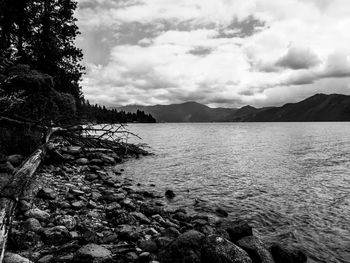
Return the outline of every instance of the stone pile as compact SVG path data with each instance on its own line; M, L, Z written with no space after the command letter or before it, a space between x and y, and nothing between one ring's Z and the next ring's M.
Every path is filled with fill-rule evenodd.
M80 147L68 147L60 150L67 162L60 165L44 165L38 173L39 186L35 198L30 200L21 200L11 232L5 259L5 263L24 262L55 263L81 263L85 262L98 263L116 262L121 263L133 262L146 263L154 262L177 263L203 262L234 263L293 263L306 262L307 258L302 252L276 244L269 249L259 238L253 235L253 229L246 223L230 223L226 217L228 213L222 209L216 212L222 216L221 220L213 222L208 215L190 215L181 209L174 210L166 207L164 197L135 187L136 183L121 176L121 171L116 164L121 161L120 157L105 149L91 149L87 152L83 152ZM167 190L166 198L175 198L175 193Z

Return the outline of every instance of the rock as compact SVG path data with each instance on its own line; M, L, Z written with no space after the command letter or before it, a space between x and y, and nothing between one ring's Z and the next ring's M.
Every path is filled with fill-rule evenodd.
M8 162L2 163L0 163L0 174L1 172L4 173L13 174L15 170L15 169L11 163L7 161Z
M227 217L228 215L227 211L223 208L221 207L217 207L215 210L216 214L221 217Z
M77 202L73 202L71 205L73 209L78 210L83 209L81 208L85 207L85 203L82 201L75 201Z
M219 263L252 263L252 262L247 253L243 250L237 246L232 243L228 240L217 235L209 235L205 240L203 244L202 251L201 259L202 259L201 263L210 263L214 262Z
M28 218L34 218L39 220L40 221L46 221L50 218L50 214L44 211L37 208L33 208L35 209L31 209L26 212L25 215Z
M165 195L165 197L169 199L173 199L175 197L175 193L171 190L167 189L169 190L166 190Z
M63 215L56 218L56 220L58 225L60 225L65 226L68 230L72 230L76 227L77 223L74 217L70 215Z
M180 233L177 229L173 227L170 227L168 228L163 231L163 235L167 237L173 238L177 238L180 234Z
M85 175L85 180L89 181L93 181L99 178L99 175L94 173L89 174Z
M307 256L301 251L295 249L289 246L283 246L283 247L277 244L273 244L275 245L272 245L270 250L274 260L275 260L275 263L306 263L307 261Z
M24 223L25 229L28 231L38 232L42 227L39 221L35 218L28 218Z
M201 248L204 237L205 236L201 233L195 230L191 230L186 232L181 235L175 240L161 251L159 254L159 261L163 263L179 263L177 262L200 263L201 261ZM211 262L216 262L215 260Z
M148 252L144 252L140 254L138 259L139 261L139 263L149 263L152 259L151 254Z
M13 155L8 156L7 161L11 163L14 167L16 167L20 166L22 162L24 159L25 158L21 155L17 154Z
M253 263L274 263L274 261L270 253L265 247L263 243L257 237L253 236L247 236L237 241L237 245L246 251L249 255L252 260Z
M135 224L136 221L134 217L128 212L124 210L111 210L106 213L106 217L109 222L116 226L126 224Z
M120 238L126 241L135 241L139 239L140 239L141 236L140 229L137 227L129 225L121 225L117 230L118 234Z
M139 212L131 212L130 215L131 215L138 221L144 224L149 224L151 223L150 219L143 214Z
M81 196L85 194L83 191L76 189L70 189L70 193L74 195L75 196Z
M155 241L151 239L147 240L144 240L140 242L139 247L144 251L150 252L153 253L157 251L158 249L157 245Z
M111 251L99 245L92 243L91 243L84 246L79 249L74 257L73 261L76 263L102 263L112 259L112 255Z
M42 238L45 243L50 244L57 245L66 243L70 241L71 240L71 236L69 232L65 226L57 226L49 228L48 228L43 231L42 234Z
M6 252L4 258L4 263L33 263L30 260L19 255L14 253Z
M50 188L45 187L45 188L40 189L37 194L37 197L48 200L52 200L56 199L57 195L55 191L56 190L54 190Z
M86 158L80 158L76 160L76 162L75 160L76 164L81 165L85 165L89 164L89 160Z
M157 237L156 239L157 247L160 249L162 249L169 245L173 240L172 238L166 237Z
M248 224L244 222L243 222L236 225L231 226L226 228L226 230L229 235L229 237L230 241L234 242L247 236L251 236L253 235L253 231L251 226Z

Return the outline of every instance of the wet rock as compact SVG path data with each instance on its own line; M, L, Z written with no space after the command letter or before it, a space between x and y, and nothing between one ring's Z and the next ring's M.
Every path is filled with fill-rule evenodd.
M274 260L275 260L275 263L306 263L307 261L307 257L304 253L289 246L281 246L277 244L273 244L275 245L272 245L270 250Z
M226 217L228 216L228 212L223 208L221 207L217 207L215 210L216 214L221 217Z
M57 224L60 225L65 226L68 230L72 230L76 227L77 223L76 219L73 216L69 215L61 215L63 216L58 216L56 219Z
M35 209L31 209L26 212L25 215L28 218L34 218L40 221L46 221L50 218L50 214L44 211L37 208L33 208Z
M6 252L4 258L4 263L33 263L28 259L26 258L14 253Z
M252 262L247 253L243 250L226 239L217 235L209 235L205 240L203 244L201 258L203 263L210 263L214 262L219 263L252 263Z
M226 228L226 230L229 235L229 237L230 241L234 242L247 236L252 236L253 234L253 230L251 226L248 223L242 222L238 224L234 224L233 222L232 226Z
M40 220L38 220L34 218L29 218L24 222L24 226L27 231L29 231L38 232L42 227L39 221Z
M169 199L173 199L175 197L175 193L171 190L167 189L169 190L166 190L165 195L165 197Z
M83 191L76 189L70 189L70 193L75 196L81 196L85 194Z
M0 163L0 173L4 173L13 174L15 170L15 169L11 163L10 162L6 162L4 163Z
M45 243L50 244L57 245L66 243L70 241L71 240L71 236L69 232L65 226L56 226L44 230L42 233L42 238Z
M25 158L21 155L17 154L13 155L8 156L7 161L11 163L14 167L16 167L20 166L22 162L24 159Z
M89 160L86 158L80 158L75 161L78 165L85 165L89 164Z
M204 237L205 236L201 233L195 230L191 230L181 235L174 241L162 250L159 255L160 262L165 263L169 263L188 262L197 263L201 262L201 248ZM215 260L211 262L216 262Z
M144 251L150 252L153 253L157 251L158 249L157 245L155 241L151 239L147 240L144 240L140 242L139 247Z
M56 199L57 195L56 191L53 189L45 187L45 188L40 189L37 194L37 197L40 198L48 200L52 200Z
M249 255L252 260L253 263L274 263L274 261L270 253L265 247L263 243L257 237L253 236L248 236L237 241L237 245L246 251Z
M79 249L74 257L73 261L76 263L102 263L112 259L112 255L111 251L99 245L92 243L86 245Z

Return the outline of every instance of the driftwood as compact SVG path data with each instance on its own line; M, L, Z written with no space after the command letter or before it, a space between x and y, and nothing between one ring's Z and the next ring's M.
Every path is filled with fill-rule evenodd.
M53 153L58 157L63 159L63 157L49 142L53 134L60 136L73 145L83 146L85 152L105 151L109 153L113 152L119 154L133 154L138 156L140 154L147 155L146 151L142 149L143 145L138 146L127 143L129 136L138 136L126 130L124 124L112 125L101 125L96 127L93 124L81 126L74 126L62 128L60 127L53 128L40 125L24 120L15 120L0 116L0 124L5 124L15 126L26 126L28 125L46 133L41 146L27 159L13 176L9 184L5 187L0 195L0 263L3 262L8 236L19 199L25 194L31 196L30 186L34 180L35 173L48 152Z
M26 160L20 168L13 176L12 180L6 187L1 194L0 203L0 263L2 263L6 249L6 245L10 228L12 223L15 211L19 199L28 186L33 180L33 177L36 171L40 164L44 159L46 154L47 148L47 144L52 134L61 129L50 129L45 137L44 143Z

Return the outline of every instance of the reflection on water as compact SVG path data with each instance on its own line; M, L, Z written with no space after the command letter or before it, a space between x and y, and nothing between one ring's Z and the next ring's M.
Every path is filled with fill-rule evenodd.
M155 155L128 162L123 165L127 175L147 185L155 183L161 191L167 188L173 188L178 194L174 204L186 207L193 207L195 198L211 204L223 204L230 212L232 219L248 219L262 237L269 241L298 242L315 262L350 262L350 123L200 123L196 124L130 124L130 130L140 135L152 148Z

